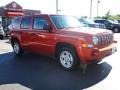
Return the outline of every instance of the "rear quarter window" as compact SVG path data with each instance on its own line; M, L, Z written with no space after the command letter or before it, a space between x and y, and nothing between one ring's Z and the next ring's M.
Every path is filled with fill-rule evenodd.
M95 23L100 23L104 24L105 21L103 20L95 20Z
M12 28L15 29L19 29L21 20L20 16L19 18L15 18L12 20L12 24L9 26L11 26L11 30Z

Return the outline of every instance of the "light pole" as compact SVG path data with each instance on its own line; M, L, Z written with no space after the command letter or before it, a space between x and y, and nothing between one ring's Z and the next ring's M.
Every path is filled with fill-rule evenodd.
M97 18L99 14L99 6L100 0L97 0Z
M59 10L58 9L58 0L56 0L56 13L57 15Z
M92 4L93 0L91 0L90 3L90 18L92 18Z
M59 4L58 0L56 0L56 14L59 14L60 11L63 11L59 9Z

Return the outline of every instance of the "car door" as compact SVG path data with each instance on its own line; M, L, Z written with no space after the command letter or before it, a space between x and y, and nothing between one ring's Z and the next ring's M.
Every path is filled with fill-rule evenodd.
M48 55L53 54L54 50L55 40L54 42L55 39L54 34L49 32L50 31L46 30L43 29L44 25L50 25L49 21L43 16L35 16L33 20L33 28L32 26L33 29L31 33L32 35L31 34L32 42L33 42L32 49L33 47L35 51L41 53L48 54L50 54Z
M104 21L106 27L108 28L106 29L112 29L112 23L107 20Z
M23 17L21 21L20 27L20 31L21 37L20 35L21 39L21 42L24 48L25 49L30 50L32 42L31 39L30 31L31 29L32 17L30 16L25 16L27 17Z

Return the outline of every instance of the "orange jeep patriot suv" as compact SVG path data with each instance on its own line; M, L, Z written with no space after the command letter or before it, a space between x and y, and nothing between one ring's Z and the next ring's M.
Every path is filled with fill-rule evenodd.
M83 27L80 23L75 17L64 15L55 15L39 14L41 15L26 16L22 16L14 18L10 26L9 25L10 31L10 38L11 44L13 48L15 55L21 55L25 52L23 51L36 52L42 54L53 56L57 57L56 58L65 69L70 70L74 69L80 65L84 67L85 68L89 63L98 62L100 61L107 56L112 54L116 52L116 41L114 41L112 31L102 29Z

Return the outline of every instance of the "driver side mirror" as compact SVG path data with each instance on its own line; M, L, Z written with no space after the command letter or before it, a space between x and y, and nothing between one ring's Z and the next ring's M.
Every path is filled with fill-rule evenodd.
M46 24L44 24L43 29L44 30L49 30L47 31L52 32L52 29L50 25Z

